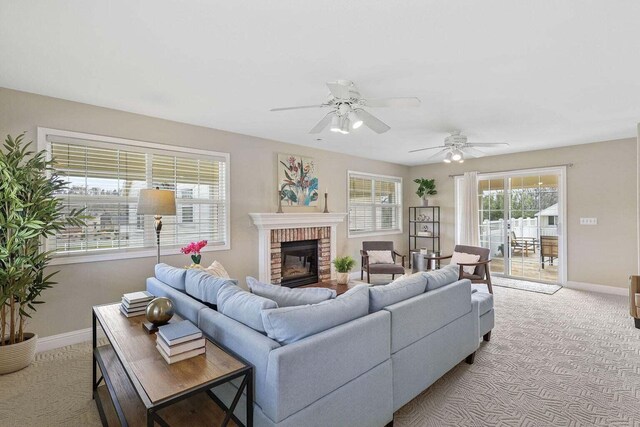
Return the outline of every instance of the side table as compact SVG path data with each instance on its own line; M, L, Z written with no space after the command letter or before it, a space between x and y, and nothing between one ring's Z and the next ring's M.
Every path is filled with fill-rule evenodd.
M218 425L227 426L231 420L238 426L244 425L233 413L242 395L246 391L247 406L246 427L253 426L253 367L241 359L208 339L206 341L206 353L171 365L166 363L156 348L155 335L149 335L142 328L143 316L127 318L120 314L119 303L93 306L93 394L104 426L119 424L123 426L136 425L151 427L157 424L164 427L170 426ZM211 390L212 388L241 377L241 383L231 404L228 408ZM104 331L109 344L97 347L97 329L99 325ZM180 321L180 317L176 315L172 321ZM98 367L101 375L98 379Z

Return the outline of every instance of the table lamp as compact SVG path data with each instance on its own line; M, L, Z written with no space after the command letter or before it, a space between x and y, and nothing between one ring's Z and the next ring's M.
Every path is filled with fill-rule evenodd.
M142 215L154 215L155 222L154 227L157 239L157 263L160 263L160 234L162 227L162 215L176 215L175 192L170 190L161 190L157 187L154 189L144 189L140 190L137 209L137 214Z

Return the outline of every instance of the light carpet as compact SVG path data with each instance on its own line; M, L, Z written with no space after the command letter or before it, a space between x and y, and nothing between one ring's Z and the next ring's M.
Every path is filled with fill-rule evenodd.
M552 296L503 288L495 288L496 325L490 342L481 345L473 365L461 363L395 414L395 426L640 426L640 330L633 328L633 321L628 315L626 297L592 293L563 288ZM91 346L87 343L39 354L34 364L23 371L0 377L0 426L100 426L98 414L90 394L91 360Z
M551 284L527 281L525 280L494 276L492 279L492 285L495 286L505 287L527 291L552 295L563 287L556 284Z

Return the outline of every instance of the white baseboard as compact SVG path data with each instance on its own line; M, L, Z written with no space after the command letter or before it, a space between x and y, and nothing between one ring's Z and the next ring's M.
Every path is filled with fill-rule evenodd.
M567 288L579 290L609 294L617 295L628 296L629 292L627 288L616 287L604 285L590 283L571 281L567 281L564 286Z
M55 335L39 338L37 343L36 352L38 353L71 345L89 341L92 339L92 328L83 329ZM100 337L104 336L101 330L98 336Z

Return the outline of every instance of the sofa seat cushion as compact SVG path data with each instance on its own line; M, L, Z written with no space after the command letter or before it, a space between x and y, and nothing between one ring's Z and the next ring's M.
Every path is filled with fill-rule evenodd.
M369 287L365 285L358 285L336 298L311 305L295 306L262 310L262 320L268 337L282 344L290 344L310 336L367 315L369 306Z
M410 298L420 294L424 293L427 283L426 277L420 272L408 276L404 276L395 280L387 285L370 287L369 292L369 313L377 312L385 307Z
M265 284L252 277L247 276L246 281L251 292L262 297L270 299L276 302L279 307L286 307L310 304L316 304L336 297L336 291L331 289L323 288L300 288L294 289L277 285Z
M160 263L155 266L155 277L162 282L170 286L175 289L185 292L186 269L173 267L164 263Z
M425 277L427 282L426 287L426 292L431 291L452 283L458 280L459 274L459 266L451 264L440 269L422 273Z
M488 293L482 292L476 292L472 294L472 300L478 301L478 307L479 315L481 316L486 313L493 309L493 295Z
M227 284L220 288L218 292L217 299L218 311L223 314L259 332L265 333L261 311L267 309L274 309L278 307L274 301L250 293L235 285Z
M213 276L205 270L194 269L190 269L186 271L185 289L187 294L203 302L210 304L217 305L217 294L221 287L227 284L237 285L237 280Z

